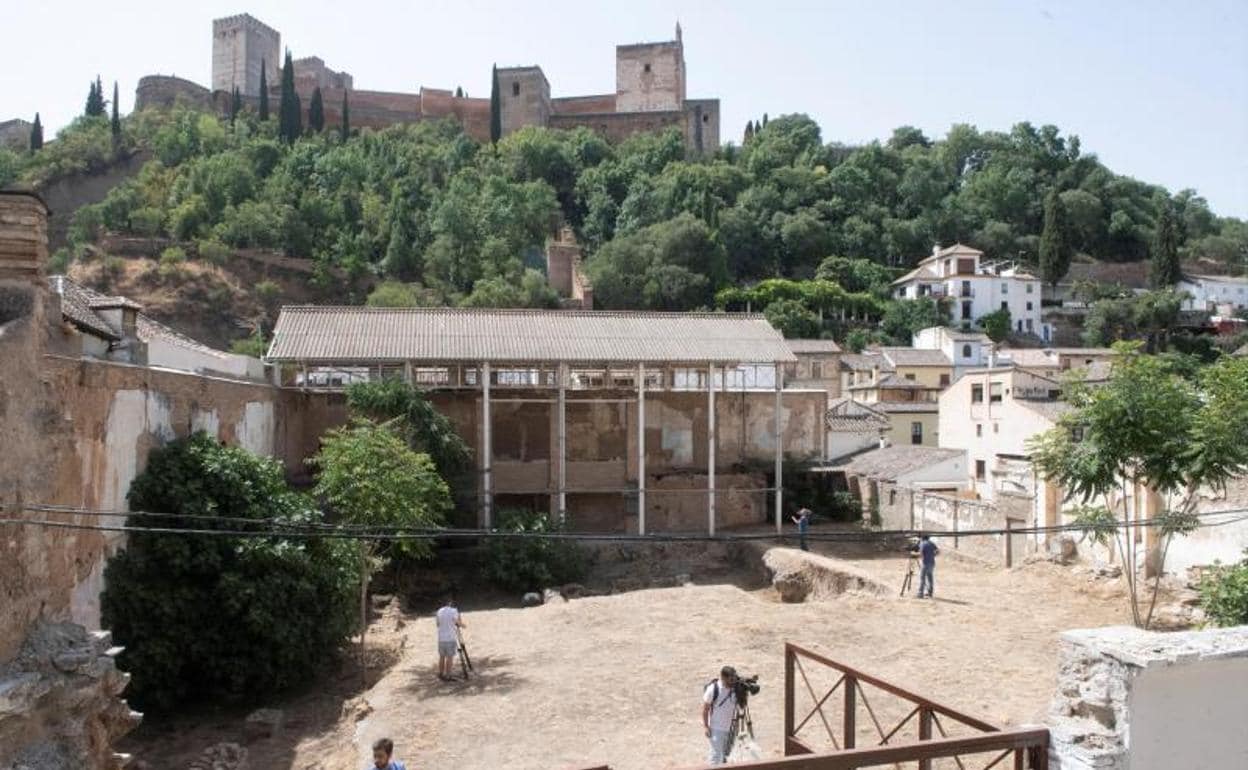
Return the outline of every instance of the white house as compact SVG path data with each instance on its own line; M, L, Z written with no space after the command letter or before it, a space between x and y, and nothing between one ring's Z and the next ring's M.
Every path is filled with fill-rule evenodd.
M932 255L922 260L915 269L893 282L893 295L900 299L916 299L924 297L947 298L953 302L953 323L967 331L985 315L1003 308L1009 309L1015 332L1035 335L1046 341L1051 340L1052 330L1041 321L1041 283L1038 278L1022 270L1012 262L985 262L983 253L960 243L946 248L934 247Z
M980 332L963 331L944 327L930 327L919 331L913 336L912 345L917 349L936 350L942 352L953 365L953 380L957 380L970 368L979 368L991 365L995 344L984 334Z
M1234 310L1242 309L1248 307L1248 277L1238 276L1216 276L1185 274L1182 279L1176 286L1177 290L1188 293L1190 297L1183 302L1183 310L1219 312L1219 306L1228 306Z

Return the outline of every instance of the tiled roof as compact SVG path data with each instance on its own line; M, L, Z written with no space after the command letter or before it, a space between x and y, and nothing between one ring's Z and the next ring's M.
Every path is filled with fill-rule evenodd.
M930 349L920 349L908 347L884 347L879 350L895 366L951 366L951 362L942 351Z
M923 263L919 266L895 280L890 285L897 285L907 283L914 280L927 279L935 279L939 277L935 272L931 270Z
M882 370L888 371L892 368L887 361L877 354L862 354L846 353L841 355L840 360L841 367L849 370L866 371L870 371L878 367Z
M183 348L223 359L232 357L236 354L228 353L208 346L182 334L140 313L137 317L136 332L139 339L147 344L156 339L160 339Z
M858 455L842 469L849 474L889 480L894 480L900 476L920 469L964 454L964 450L946 449L908 445L885 447Z
M121 335L116 331L100 316L91 307L92 299L101 296L91 290L81 286L62 275L49 276L50 287L61 296L61 308L62 316L76 326L83 330L102 338L113 341L121 340Z
M780 334L760 315L713 313L654 313L431 308L378 308L327 306L287 306L281 310L267 358L280 361L321 361L332 362L422 360L429 361L564 362L651 362L684 363L792 362L797 360Z
M787 339L786 343L794 354L813 353L837 353L841 352L841 348L832 340L828 339Z
M937 413L940 405L936 402L879 401L872 404L872 407L884 413Z
M838 433L878 433L889 428L889 422L885 416L877 412L868 405L845 398L839 398L831 402L826 414L826 422L829 430Z

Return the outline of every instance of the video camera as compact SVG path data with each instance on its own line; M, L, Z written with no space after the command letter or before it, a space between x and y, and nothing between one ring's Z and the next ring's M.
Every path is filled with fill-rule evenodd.
M758 674L748 677L742 677L738 676L733 683L734 695L739 706L744 707L748 702L748 697L759 693L761 687L758 683Z
M918 556L920 551L920 543L918 539L912 537L907 539L905 549L909 556L913 558Z

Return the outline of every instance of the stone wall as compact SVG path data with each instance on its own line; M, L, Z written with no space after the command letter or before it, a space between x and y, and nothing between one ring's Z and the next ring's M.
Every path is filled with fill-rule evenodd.
M212 77L212 90L230 93L236 85L242 94L252 96L260 94L261 68L265 70L268 85L277 82L281 60L280 33L246 13L213 20Z
M180 104L206 110L212 109L214 105L213 94L211 90L191 81L173 76L150 75L141 78L136 89L135 102L135 109L140 110L150 107L170 108Z
M498 68L497 73L499 91L502 135L506 136L526 126L547 126L551 116L550 86L540 67Z
M682 43L678 41L616 46L616 109L621 112L678 111L683 108L685 97L685 66Z
M1064 632L1060 639L1057 691L1050 707L1051 767L1057 770L1172 770L1180 768L1240 768L1248 766L1248 742L1243 729L1248 708L1248 627L1162 634L1125 626Z

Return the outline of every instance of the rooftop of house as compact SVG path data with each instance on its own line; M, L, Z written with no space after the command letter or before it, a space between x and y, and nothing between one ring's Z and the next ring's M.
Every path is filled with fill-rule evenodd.
M1227 283L1248 285L1248 276L1215 275L1203 274L1190 274L1184 273L1183 278L1187 282L1211 281Z
M267 358L274 361L361 362L396 361L533 363L546 362L606 363L611 362L699 363L789 363L797 360L784 338L759 314L571 311L438 308L379 308L332 306L288 306L281 309Z
M939 412L939 403L935 401L922 402L918 401L880 401L872 404L873 408L887 414L898 413L930 413L934 414Z
M1001 351L1002 356L1007 357L1018 366L1029 367L1042 367L1059 365L1061 357L1071 357L1098 360L1103 360L1115 355L1115 351L1110 348L1012 348Z
M787 339L786 341L791 351L795 354L808 354L837 353L841 352L841 348L832 339Z
M878 353L864 352L866 353L846 353L841 355L840 360L841 368L853 371L871 371L878 368L887 371L892 369L891 365Z
M940 350L905 347L882 347L879 352L888 359L893 366L942 367L950 367L951 363L948 357Z
M857 455L842 468L846 474L886 480L895 480L902 476L934 464L940 463L964 454L964 450L946 449L907 445L901 445L881 448Z
M873 434L887 430L890 424L886 416L878 412L869 405L844 397L832 400L826 413L826 423L829 431L840 433L860 433Z

